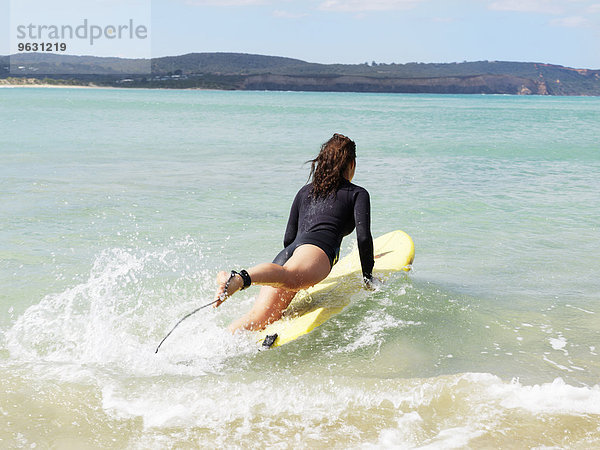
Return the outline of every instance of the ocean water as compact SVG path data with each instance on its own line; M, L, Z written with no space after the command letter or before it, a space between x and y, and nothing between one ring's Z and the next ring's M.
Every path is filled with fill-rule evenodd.
M589 448L600 447L600 98L402 95L374 94L15 88L0 90L0 447L5 448L395 448ZM224 327L251 306L258 287L236 294L218 309L205 309L184 322L155 355L155 346L182 315L211 300L216 272L270 261L280 249L291 200L309 176L305 163L334 131L347 134L357 142L356 182L371 192L373 235L401 228L414 238L417 253L411 274L391 277L379 291L359 296L343 312L308 335L276 350L259 351L252 333L229 336ZM344 240L343 253L353 247L353 234Z

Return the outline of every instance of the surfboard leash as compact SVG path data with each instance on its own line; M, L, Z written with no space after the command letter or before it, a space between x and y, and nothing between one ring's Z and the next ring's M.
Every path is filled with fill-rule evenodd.
M184 316L183 318L178 321L175 325L169 332L161 341L158 345L155 351L155 355L156 354L163 343L172 333L179 324L192 315L201 310L216 303L222 299L220 298L219 298L215 300L198 308Z
M223 293L215 300L196 309L188 314L178 321L175 325L169 332L162 340L158 345L154 353L157 354L159 349L163 343L172 333L179 324L192 315L199 311L220 301L225 301L229 296L227 293L231 280L233 279L235 275L240 274L244 281L244 289L246 286L246 276L250 279L245 270L240 271L245 272L245 276L232 270L229 278L225 284L225 288ZM248 281L248 285L250 284Z

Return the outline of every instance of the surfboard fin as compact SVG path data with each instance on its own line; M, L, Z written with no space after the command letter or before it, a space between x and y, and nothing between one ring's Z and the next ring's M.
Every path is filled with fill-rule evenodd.
M262 344L262 347L265 348L270 348L275 342L278 336L278 335L276 332L275 334L269 335L266 336Z

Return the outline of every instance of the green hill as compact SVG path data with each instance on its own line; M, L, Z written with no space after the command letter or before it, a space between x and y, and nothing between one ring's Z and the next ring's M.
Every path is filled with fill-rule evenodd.
M384 64L317 64L291 58L237 53L192 53L184 55L148 59L132 59L33 53L0 57L0 80L10 77L13 84L25 79L50 80L55 83L137 87L238 89L245 90L292 90L325 91L437 93L571 95L600 95L600 70L578 69L540 63L489 61L438 64L432 63Z

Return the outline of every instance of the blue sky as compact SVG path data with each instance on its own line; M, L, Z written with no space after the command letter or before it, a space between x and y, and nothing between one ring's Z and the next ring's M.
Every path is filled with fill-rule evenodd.
M285 56L321 63L405 62L451 62L488 60L535 61L585 68L600 69L600 0L290 0L100 0L56 0L52 1L27 0L30 4L28 11L37 10L46 20L78 22L78 17L90 17L102 23L109 23L111 13L150 21L151 56L177 55L192 52L238 52ZM117 49L96 44L93 50L97 55L146 56L146 52L124 44ZM14 33L14 23L4 18L5 38L0 43L0 55L9 53L9 39ZM64 8L56 8L57 2L71 5ZM0 0L9 11L10 0ZM11 0L20 4L26 0Z

